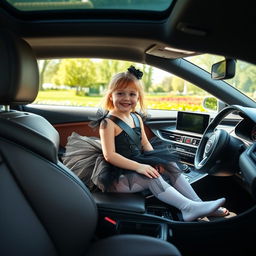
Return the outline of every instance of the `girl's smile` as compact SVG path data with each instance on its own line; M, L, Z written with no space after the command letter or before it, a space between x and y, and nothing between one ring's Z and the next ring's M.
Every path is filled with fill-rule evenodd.
M115 109L122 112L129 112L135 109L136 106L139 98L139 94L138 93L134 88L133 86L129 86L123 89L119 89L113 92L110 98L112 101Z

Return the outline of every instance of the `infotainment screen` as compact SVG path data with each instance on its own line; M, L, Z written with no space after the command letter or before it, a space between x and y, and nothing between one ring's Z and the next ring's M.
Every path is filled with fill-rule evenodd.
M210 115L206 114L196 113L188 112L178 111L177 117L177 121L176 128L178 130L196 133L201 134L203 134L205 130L209 123Z

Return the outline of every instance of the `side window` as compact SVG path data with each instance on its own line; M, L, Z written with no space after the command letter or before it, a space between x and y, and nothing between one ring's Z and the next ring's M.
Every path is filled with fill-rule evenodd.
M143 82L145 94L145 102L148 109L196 111L206 111L202 106L203 99L209 94L192 84L178 77L154 67L142 64L116 60L96 59L50 59L38 61L40 72L40 90L38 95L33 104L62 105L92 107L99 107L106 88L112 76L117 73L125 71L130 65L134 65L143 72Z

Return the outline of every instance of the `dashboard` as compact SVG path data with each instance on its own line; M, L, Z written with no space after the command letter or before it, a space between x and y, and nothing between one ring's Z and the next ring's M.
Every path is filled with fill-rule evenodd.
M177 120L167 121L167 120L153 124L148 124L155 135L170 144L178 153L181 163L189 166L188 171L184 173L188 180L192 183L205 176L205 172L200 172L194 168L194 160L197 150L205 129L214 118L212 118L207 114L198 114L187 112L177 112ZM254 108L252 113L248 112L246 108L241 108L242 111L236 111L229 113L229 115L223 118L217 128L226 130L230 135L236 137L244 143L244 146L241 153L244 151L240 166L243 176L250 184L256 177L256 173L253 169L256 165L256 153L255 155L255 159L251 157L252 154L254 157L255 150L250 151L250 159L252 159L252 163L249 168L247 163L244 162L246 158L248 162L248 157L247 150L253 145L255 145L256 139L256 111ZM191 126L197 126L196 129Z
M175 149L179 156L181 161L189 165L193 165L195 153L200 142L202 135L207 127L209 123L210 119L210 115L208 114L190 112L182 111L177 111L177 117L176 126L174 130L168 130L160 129L158 134L160 138L164 140L172 143L173 150Z
M159 137L164 140L172 143L172 147L177 151L180 157L181 161L188 164L193 164L196 151L201 139L201 136L186 132L187 133L177 130L159 130Z

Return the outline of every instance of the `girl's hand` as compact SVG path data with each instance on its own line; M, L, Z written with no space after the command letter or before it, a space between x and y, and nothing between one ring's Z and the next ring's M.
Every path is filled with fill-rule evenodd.
M150 178L158 178L160 175L157 170L153 167L149 165L144 164L140 164L138 169L135 171L146 176Z

